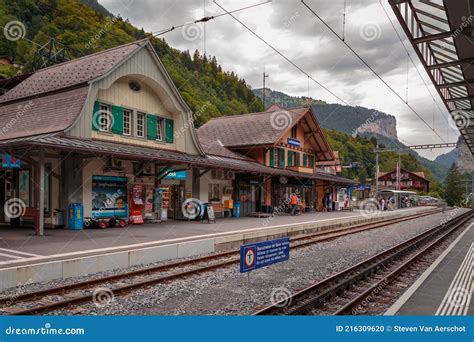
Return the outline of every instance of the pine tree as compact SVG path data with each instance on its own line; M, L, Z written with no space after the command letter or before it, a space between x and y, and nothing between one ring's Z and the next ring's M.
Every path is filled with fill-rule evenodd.
M457 166L453 163L449 169L446 177L444 181L444 186L445 190L444 192L444 196L449 206L456 206L460 205L462 201L463 190L463 176L459 171Z

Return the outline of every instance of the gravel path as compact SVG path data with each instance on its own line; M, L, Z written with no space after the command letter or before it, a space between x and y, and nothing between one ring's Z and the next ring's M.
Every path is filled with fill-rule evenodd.
M395 224L385 227L342 237L291 252L291 259L286 263L272 266L252 272L248 278L246 274L240 274L237 265L171 282L166 284L160 284L122 296L115 297L111 303L101 305L89 304L79 307L74 313L89 315L179 315L183 314L210 315L244 315L253 313L257 308L270 304L273 298L278 299L351 266L413 236L436 226L450 213L432 215L411 221ZM60 311L50 314L68 314ZM48 287L51 283L36 286Z

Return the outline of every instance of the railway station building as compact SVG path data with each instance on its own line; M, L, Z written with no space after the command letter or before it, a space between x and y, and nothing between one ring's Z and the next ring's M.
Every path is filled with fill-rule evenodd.
M45 226L69 225L67 213L72 205L80 206L84 217L104 218L117 217L136 224L164 219L188 219L182 205L189 200L216 205L217 212L225 212L235 200L241 202L242 215L272 210L290 193L298 190L305 208L317 211L322 193L353 181L328 173L316 172L317 162L334 160L334 156L310 108L287 109L272 107L265 112L214 119L196 131L194 127L194 114L182 98L149 41L145 39L46 68L23 77L0 97L0 145L2 156L0 184L0 205L6 209L0 212L0 222L14 225L30 222L41 236ZM281 114L290 121L283 129L271 123Z

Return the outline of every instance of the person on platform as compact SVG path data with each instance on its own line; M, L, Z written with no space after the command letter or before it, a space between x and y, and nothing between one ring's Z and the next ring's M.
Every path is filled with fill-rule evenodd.
M296 208L298 204L298 196L294 193L293 193L290 198L291 212L291 216L294 216L295 214Z

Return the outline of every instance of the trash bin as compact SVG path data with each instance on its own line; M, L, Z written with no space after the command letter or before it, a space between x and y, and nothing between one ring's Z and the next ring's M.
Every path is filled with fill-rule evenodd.
M84 218L83 212L84 212L82 203L74 203L69 205L68 210L68 228L72 230L83 230Z
M240 218L240 210L241 202L239 201L234 201L233 213L233 217L238 218Z

